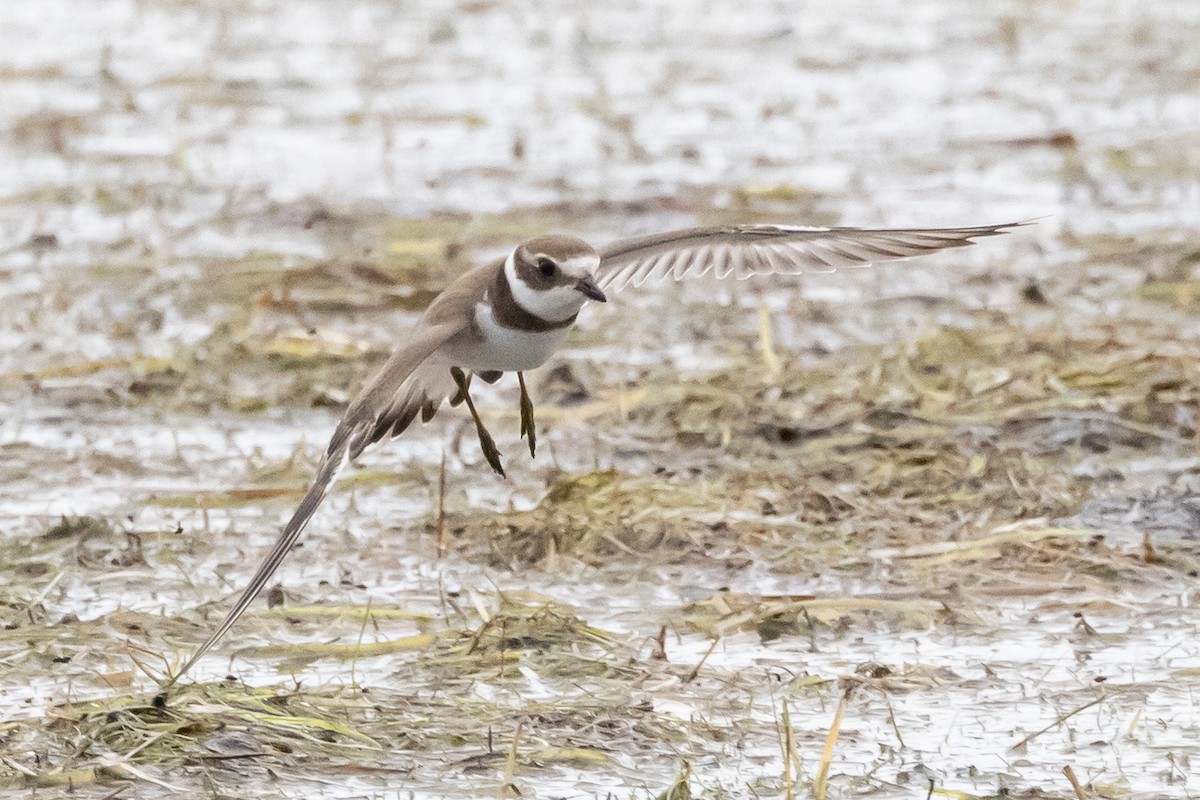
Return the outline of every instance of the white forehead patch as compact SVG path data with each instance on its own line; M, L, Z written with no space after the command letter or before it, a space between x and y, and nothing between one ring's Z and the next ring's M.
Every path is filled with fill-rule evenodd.
M592 273L598 268L600 259L598 255L594 254L587 254L557 261L559 267L565 274L574 278L580 279Z

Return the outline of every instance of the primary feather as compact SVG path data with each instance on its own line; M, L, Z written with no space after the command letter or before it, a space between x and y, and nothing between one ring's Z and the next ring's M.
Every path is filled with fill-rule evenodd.
M740 280L757 275L823 272L922 255L946 249L971 245L978 238L1000 235L1027 222L996 225L950 228L869 229L844 227L822 228L779 225L748 225L686 229L617 241L599 249L601 260L596 279L601 288L616 290L631 284L638 287L651 280L675 279L712 273L718 278L733 277Z

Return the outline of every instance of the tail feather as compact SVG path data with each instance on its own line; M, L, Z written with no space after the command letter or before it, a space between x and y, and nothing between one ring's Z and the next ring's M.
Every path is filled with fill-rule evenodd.
M175 675L163 685L168 689L193 667L233 626L270 579L301 535L306 525L321 503L339 472L369 444L379 439L399 421L403 423L397 433L412 422L419 411L427 422L448 391L449 366L429 357L440 347L463 330L470 316L460 313L446 314L446 298L459 297L463 290L451 286L430 306L419 325L414 327L404 345L395 351L384 366L362 389L335 430L315 480L249 584L223 621ZM477 270L467 275L475 276L491 274ZM467 290L475 285L467 282Z
M298 507L246 588L221 623L175 675L168 680L163 688L169 688L189 671L232 627L245 612L273 575L299 538L307 524L325 497L332 483L348 461L346 447L342 447L340 453L330 452L323 461L315 480L301 501Z

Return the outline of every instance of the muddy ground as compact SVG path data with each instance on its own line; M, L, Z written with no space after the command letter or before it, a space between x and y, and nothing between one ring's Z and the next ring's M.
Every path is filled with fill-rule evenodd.
M0 50L0 787L11 797L850 797L1185 798L1199 793L1200 345L1200 6L1191 2L954 2L538 4L515 2L45 0L4 5ZM270 592L164 704L152 703L158 686L221 618L293 508L349 395L379 364L415 314L457 273L534 233L561 229L597 240L727 220L886 226L980 224L1033 218L1039 222L964 252L833 275L630 289L585 312L560 357L532 377L543 441L535 461L520 442L514 382L507 378L478 398L509 466L507 482L486 469L466 416L455 411L368 455L343 478Z

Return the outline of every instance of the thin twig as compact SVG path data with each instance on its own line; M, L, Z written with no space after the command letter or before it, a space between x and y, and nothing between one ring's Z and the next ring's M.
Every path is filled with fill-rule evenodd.
M792 768L794 752L794 738L787 701L785 697L782 702L782 721L784 729L784 739L783 746L784 766L783 779L785 787L785 800L794 800L794 778Z
M371 606L372 598L368 598L366 607L355 648L354 655L351 661L350 668L350 680L351 686L357 687L355 675L356 666L359 654L361 651L362 641L365 634L365 629L371 617Z
M1090 800L1090 799L1084 788L1079 782L1075 775L1071 766L1068 765L1063 767L1062 771L1070 783L1076 796L1077 800Z
M684 679L683 683L689 683L693 681L697 678L700 669L714 650L721 637L716 637L712 642L710 646L700 660Z
M1010 747L1010 751L1020 749L1026 745L1036 737L1062 724L1070 718L1083 711L1100 703L1108 698L1108 694L1100 694L1102 695L1090 701L1059 717L1053 722L1040 730L1025 737Z
M893 728L901 748L906 748L906 746L895 718L894 710L890 702L890 699L885 692L884 697L888 712L888 720Z
M445 507L446 485L446 452L443 447L439 470L439 483L437 529L437 557L440 561L445 555L446 549L446 512Z
M851 683L844 692L836 710L834 718L826 738L816 779L813 786L813 795L816 800L824 800L827 787L827 779L840 729L844 712L857 683Z
M504 776L499 795L500 800L504 800L510 793L521 795L514 783L518 743L522 730L524 720L520 720L514 733L506 761Z
M764 302L760 302L758 312L758 330L763 359L769 375L772 380L776 380L782 372L781 364L774 347L771 325L770 310Z

